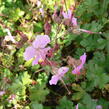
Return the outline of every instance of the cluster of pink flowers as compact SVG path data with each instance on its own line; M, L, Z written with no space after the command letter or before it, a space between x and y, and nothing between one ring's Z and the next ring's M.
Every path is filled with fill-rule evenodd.
M77 26L77 18L76 18L72 15L72 11L70 10L66 11L68 12L62 12L62 14L64 18L64 19L68 20L69 19L73 25L73 26Z
M90 30L80 29L78 25L77 18L73 17L75 16L73 15L71 10L70 9L66 12L62 12L62 14L65 20L69 20L70 21L70 25L71 23L73 27L77 27L77 30L80 32L82 32L90 34L95 34L97 32L88 31ZM97 34L101 34L101 32L100 32Z
M46 61L48 62L46 58L47 58L48 52L48 51L52 49L50 47L46 47L49 42L50 44L50 39L48 35L38 35L35 40L36 41L33 41L32 45L26 48L25 52L24 53L24 57L26 61L31 60L29 59L33 59L32 64L33 65L38 64L45 61L46 63ZM68 72L69 68L68 67L64 67L56 68L58 67L53 67L53 64L50 64L53 69L53 72L54 74L49 82L51 86L52 85L56 85L58 81L62 79L63 76L64 78L65 73ZM83 67L86 61L86 53L84 53L80 58L81 64L73 69L72 73L74 74L78 74ZM54 62L50 61L52 63Z
M27 60L27 61L31 59L33 59L32 64L32 65L39 64L39 63L43 65L47 64L52 66L54 62L50 61L49 61L46 59L48 55L49 58L53 56L53 53L54 49L49 47L45 47L48 46L46 45L50 43L50 39L48 35L38 35L35 40L36 41L33 41L32 45L26 48L24 55L25 60ZM52 77L49 83L50 83L51 86L53 84L56 85L59 79L60 81L61 79L64 75L67 71L68 73L69 68L67 67L60 67L58 70L57 66L55 69L57 70L54 71L55 73ZM77 27L78 25L77 20L78 19L73 16L75 15L73 15L71 10L69 10L66 12L62 11L62 14L65 20L68 20L72 26ZM80 58L81 63L79 63L81 64L75 67L74 65L74 68L72 72L72 74L76 74L76 75L80 74L82 68L83 68L86 61L86 53L84 53ZM91 31L78 28L79 31L89 33L87 34L92 34L96 32L91 32ZM45 26L45 28L49 27L47 30L45 29L48 34L49 34L50 29L51 31L50 26L48 26L48 22ZM48 52L49 50L49 54Z

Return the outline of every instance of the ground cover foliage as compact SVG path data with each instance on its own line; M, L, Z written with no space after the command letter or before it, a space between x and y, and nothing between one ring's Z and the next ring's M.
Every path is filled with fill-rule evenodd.
M109 0L44 0L0 0L0 109L109 109L109 10Z

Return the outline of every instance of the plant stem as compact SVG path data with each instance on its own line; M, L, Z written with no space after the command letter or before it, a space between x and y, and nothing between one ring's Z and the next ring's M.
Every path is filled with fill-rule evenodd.
M72 94L71 93L68 89L66 85L63 80L62 78L61 81L64 86L68 92L68 95Z

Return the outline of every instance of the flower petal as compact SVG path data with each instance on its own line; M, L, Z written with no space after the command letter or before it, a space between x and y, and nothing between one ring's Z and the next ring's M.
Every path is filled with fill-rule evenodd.
M67 72L68 72L69 68L67 67L62 67L58 69L58 75L62 76L61 77Z
M70 20L72 16L72 11L70 10L68 10L68 16Z
M32 45L33 45L34 48L44 48L50 41L50 39L48 35L38 35Z
M38 64L40 57L38 56L33 60L32 65L33 66L37 64Z
M84 53L80 58L80 59L82 62L82 64L85 64L86 60L86 56L87 58L86 53Z
M50 47L49 47L42 49L41 52L42 57L45 59L45 57L50 49Z
M83 66L80 64L79 66L75 68L72 72L74 74L78 74L82 68Z
M62 12L63 17L66 19L71 19L72 13L71 9L70 11L69 9L68 12Z
M46 55L48 51L50 48L51 47L46 47L48 48L39 49L36 51L35 58L32 63L32 65L38 64L39 60L40 60L44 61L46 57Z
M76 106L76 109L78 109L78 103Z
M73 26L77 26L77 18L73 17L72 20L72 22Z
M69 68L67 67L61 67L60 69L59 67L57 74L53 76L52 77L50 81L49 80L50 85L54 85L52 84L56 85L58 81L59 80L63 77L66 72L68 72Z
M34 65L38 64L39 60L45 60L45 54L42 54L42 51L44 50L37 50L35 57L35 58L32 63L32 65Z
M75 68L74 69L72 72L74 74L78 74L83 67L84 63L85 65L86 59L86 53L85 53L80 57L81 63L81 64Z
M36 52L35 48L31 47L33 46L28 46L30 47L27 47L24 53L24 56L25 60L29 60L35 56Z
M102 109L102 106L101 105L97 105L96 108L97 109Z
M66 19L68 19L68 17L67 13L63 12L62 13L63 17Z
M59 79L60 78L56 75L55 75L53 76L52 76L51 80L49 82L50 85L56 85Z

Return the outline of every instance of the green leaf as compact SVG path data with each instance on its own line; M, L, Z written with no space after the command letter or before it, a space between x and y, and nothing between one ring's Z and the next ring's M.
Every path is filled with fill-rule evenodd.
M16 95L21 96L21 98L25 99L26 98L25 93L26 95L26 87L22 85L22 84L18 79L12 84L13 85L9 87L10 91L14 94L18 94Z
M17 22L15 21L19 20L19 18L20 18L24 15L24 11L23 11L19 8L11 7L11 10L10 8L6 8L4 13L8 16L10 17L8 18L12 21Z
M39 23L35 23L34 26L34 30L32 31L37 32L42 32L43 30L43 23L41 22L37 22Z
M38 75L38 79L37 80L40 85L46 84L47 81L48 83L48 76L44 71L43 73L41 73Z
M84 92L77 92L73 94L72 99L72 100L77 101L81 99L84 95Z
M73 90L78 92L73 93L72 100L76 100L75 101L79 100L83 97L85 92L84 91L79 85L75 84L73 84L72 87Z
M44 101L46 96L49 92L48 89L44 88L46 87L41 85L40 87L40 85L36 85L36 86L30 88L30 97L31 101L35 101L40 102Z
M73 106L73 102L70 101L70 99L69 101L65 95L59 102L59 106L56 107L56 109L74 109Z
M104 53L102 52L94 52L94 55L93 59L94 63L102 66L102 67L106 65L105 64L106 58ZM102 58L101 59L101 57L102 57ZM103 66L103 64L104 64L104 65Z
M39 102L35 101L31 103L31 109L43 109L43 105L38 103Z
M72 89L75 91L83 91L83 89L79 86L81 85L76 84L72 84Z
M30 74L29 76L28 72L24 72L22 76L21 75L22 84L25 85L29 85L31 83Z
M93 86L97 87L98 86L100 88L104 88L105 84L109 82L109 74L108 76L105 72L104 74L104 69L100 66L98 66L98 65L91 62L88 67L87 75L87 79L93 84Z
M24 66L27 67L31 66L32 64L33 59L29 59L31 60L25 62Z
M92 100L90 96L90 94L89 96L86 92L82 100L80 101L81 105L79 105L80 109L92 109L96 109L96 101ZM85 108L83 108L83 107L84 107Z
M0 25L0 37L4 36L5 34L5 33Z
M106 45L107 40L106 42L106 40L101 38L98 36L91 36L86 38L85 38L79 43L84 47L85 47L87 51L92 51L98 49L102 50L102 48L103 50Z
M103 107L103 109L108 109L109 103L109 102L102 98L100 98L97 103Z
M14 61L14 57L13 56L8 54L4 54L2 58L1 59L3 65L9 68L10 67L12 66Z
M33 71L34 73L38 71L36 70L39 70L40 66L38 63L37 65L31 66L32 73Z
M75 40L78 36L78 35L70 33L65 36L66 38L64 41L65 45L67 46L71 44L73 40Z

